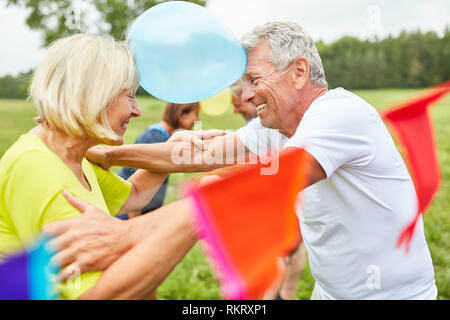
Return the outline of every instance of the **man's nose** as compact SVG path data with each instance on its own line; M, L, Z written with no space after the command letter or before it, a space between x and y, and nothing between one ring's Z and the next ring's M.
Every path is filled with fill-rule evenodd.
M244 82L243 88L241 96L241 99L243 103L249 103L255 95L255 90L253 86L249 84Z

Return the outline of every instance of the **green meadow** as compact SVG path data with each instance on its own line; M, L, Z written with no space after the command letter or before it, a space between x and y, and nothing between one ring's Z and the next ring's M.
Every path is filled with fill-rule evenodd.
M438 299L450 299L450 139L450 95L431 108L431 112L435 130L442 176L441 187L432 205L427 211L424 218L426 236L433 260L436 280L439 292ZM204 255L200 244L197 244L158 289L158 299L221 299L220 288L211 268ZM32 104L23 100L0 100L0 156L17 140L20 135L26 132L34 126L33 118L36 114L35 109ZM133 143L136 138L145 127L152 123L160 121L162 114L164 103L156 99L150 98L137 98L142 112L142 117L132 120L125 137L125 143ZM413 96L421 91L417 89L379 89L375 90L359 90L354 92L380 110L402 100ZM202 129L236 129L244 125L244 121L240 115L235 115L231 107L223 114L215 117L209 116L201 112ZM200 174L177 173L170 175L166 204L179 199L179 193L180 187L186 180L194 178ZM315 281L307 264L299 282L296 297L298 299L309 299ZM113 171L117 172L120 168L114 167Z

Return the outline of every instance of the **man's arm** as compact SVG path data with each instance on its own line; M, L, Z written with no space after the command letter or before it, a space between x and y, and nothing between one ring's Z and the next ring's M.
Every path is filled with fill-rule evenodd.
M151 231L147 229L145 238L104 271L96 285L80 297L80 299L146 299L164 280L189 251L196 242L195 232L191 220L191 213L187 199L163 207L163 212L159 212L160 217L159 226Z
M117 233L122 234L122 240L130 243L131 249L125 253L107 268L94 287L84 293L79 299L146 299L165 278L196 242L196 238L194 228L191 222L191 209L189 199L184 199L170 204L159 209L152 213L139 218L133 219L133 223L126 224L122 223L120 228L114 229ZM77 223L82 229L83 225L83 217L90 220L95 215L106 217L107 215L97 208L82 200L64 192L64 196L72 205L84 214L78 218L60 221L45 227L46 233L56 236L52 241L52 245L60 249L65 247L68 241L72 243L66 236L67 227L76 228ZM108 217L112 222L116 222L114 218ZM71 265L77 265L77 261L73 261ZM81 269L82 273L88 271ZM97 231L101 234L101 228ZM104 222L108 222L105 218Z

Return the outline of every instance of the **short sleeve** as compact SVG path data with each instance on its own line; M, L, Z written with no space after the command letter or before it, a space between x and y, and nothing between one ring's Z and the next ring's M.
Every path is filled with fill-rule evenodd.
M374 130L376 123L376 116L375 111L370 109L372 107L356 102L351 99L326 99L321 102L311 106L305 114L298 127L295 134L288 140L284 147L304 147L320 164L329 178L338 168L347 166L352 167L361 167L367 165L373 158L375 154L375 147Z
M265 156L271 151L279 151L287 140L287 139L284 135L280 134L278 130L271 129L263 127L261 123L259 118L255 118L246 125L235 132L244 144L251 152L260 156Z
M97 165L90 163L92 165L106 204L111 215L115 215L118 213L128 198L131 192L131 183L125 180L116 174L108 170L105 170Z

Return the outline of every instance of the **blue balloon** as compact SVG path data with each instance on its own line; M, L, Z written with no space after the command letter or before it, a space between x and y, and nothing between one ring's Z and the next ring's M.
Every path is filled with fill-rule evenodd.
M189 103L204 100L220 92L232 84L242 76L246 67L246 55L242 46L233 33L204 7L192 3L181 1L172 1L153 6L138 17L131 27L128 37L129 46L133 53L137 65L140 85L150 94L162 100L175 103Z

